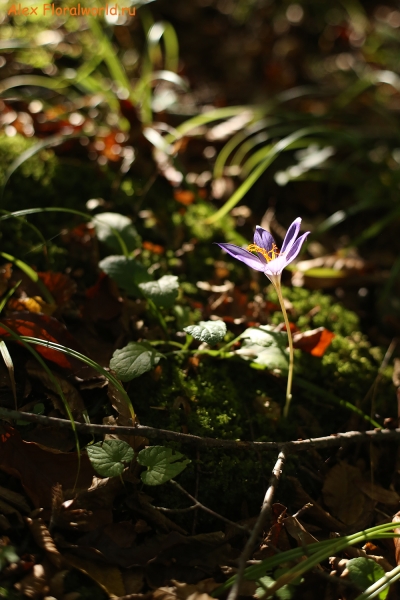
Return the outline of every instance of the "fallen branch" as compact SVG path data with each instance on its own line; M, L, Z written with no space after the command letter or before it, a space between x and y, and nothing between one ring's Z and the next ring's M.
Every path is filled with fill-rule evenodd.
M190 444L200 447L211 448L223 448L241 450L253 449L266 450L278 450L285 448L294 451L302 451L314 448L326 448L338 446L348 443L361 443L372 442L379 443L400 440L400 428L391 430L387 429L376 429L363 432L355 431L333 434L329 436L284 442L256 442L218 439L198 436L140 425L132 427L81 423L75 421L75 427L77 431L82 433L102 435L111 433L115 434L146 437L150 439L160 439ZM72 428L72 424L70 420L6 409L0 406L0 417L15 420L22 420L45 425Z
M270 517L273 499L283 468L286 458L287 452L285 448L282 448L275 465L272 474L269 487L265 495L261 511L251 534L239 559L238 566L238 571L236 575L235 581L229 593L227 600L236 600L239 594L240 588L247 562L250 558L253 552L254 548L260 537L267 521Z

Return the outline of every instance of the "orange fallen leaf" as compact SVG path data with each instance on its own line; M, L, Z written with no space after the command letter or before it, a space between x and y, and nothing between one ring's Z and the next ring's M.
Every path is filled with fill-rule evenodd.
M335 334L323 327L320 327L316 329L303 332L295 333L293 337L293 343L295 348L300 349L314 356L320 357L323 356L327 348L335 336Z

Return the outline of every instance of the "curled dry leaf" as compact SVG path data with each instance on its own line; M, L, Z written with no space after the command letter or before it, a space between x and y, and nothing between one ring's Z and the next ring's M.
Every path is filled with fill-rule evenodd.
M47 527L41 518L35 519L27 518L26 521L33 536L38 546L44 550L49 560L58 570L63 566L63 560L62 556L58 550L52 537Z

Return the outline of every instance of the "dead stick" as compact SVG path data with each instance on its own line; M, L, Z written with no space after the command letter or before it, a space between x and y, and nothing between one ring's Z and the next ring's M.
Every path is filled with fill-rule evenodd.
M75 422L76 431L83 433L103 435L108 433L132 436L141 436L151 439L155 438L192 444L198 447L213 448L242 449L279 450L284 447L295 451L301 451L313 448L326 448L340 446L346 443L385 442L400 440L400 428L391 430L385 429L380 430L376 429L363 432L355 431L334 434L318 438L311 438L304 440L295 440L287 442L260 442L225 440L203 437L167 430L159 429L147 426L139 425L132 427L81 423ZM72 428L72 424L70 420L6 409L0 406L0 417L16 420L23 420L40 424Z
M238 571L236 575L235 581L231 589L227 600L236 600L239 593L240 588L247 562L250 558L253 552L255 546L261 535L267 520L270 516L271 512L273 499L282 471L286 459L287 451L285 447L280 452L272 473L269 487L265 495L261 511L251 534L239 559L238 567Z

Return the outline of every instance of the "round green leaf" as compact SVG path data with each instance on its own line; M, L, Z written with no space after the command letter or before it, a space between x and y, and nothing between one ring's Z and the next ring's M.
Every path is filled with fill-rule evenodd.
M173 306L179 290L178 277L173 275L166 275L155 281L151 281L144 283L140 283L139 287L145 297L153 301L156 306L159 307L169 308Z
M196 325L192 325L184 328L184 331L192 335L195 339L200 341L205 342L210 345L214 345L219 342L223 339L225 335L227 330L225 322L221 320L216 321L201 321Z
M121 246L115 231L117 233L126 245L128 252L130 252L140 245L140 238L135 228L133 227L131 219L126 216L117 213L109 212L105 212L95 216L92 222L95 228L98 239L106 244L116 252L121 252Z
M141 474L141 478L144 483L148 485L160 485L170 480L182 472L191 461L178 452L175 452L170 448L162 446L152 446L139 452L137 459L140 465L147 467L147 470Z
M107 440L106 441L97 443L87 447L86 449L91 463L96 472L103 477L112 477L120 475L123 471L126 464L131 462L134 456L134 451L124 440Z
M151 345L144 342L129 342L128 345L121 349L115 351L110 362L110 367L117 375L120 380L124 382L130 381L135 378L152 369L164 356L155 350Z
M241 336L243 340L242 346L236 353L245 359L250 360L258 366L273 369L279 369L282 371L288 371L288 353L286 348L288 341L287 332L277 332L272 330L267 326L261 326L257 328L254 327L246 329Z
M129 294L136 296L139 294L138 288L138 284L152 279L144 267L133 258L129 258L118 255L111 255L100 261L99 266L109 277L115 281L120 288L125 290Z
M384 576L385 572L383 568L373 560L365 557L358 557L360 558L355 558L348 561L346 566L349 572L349 576L351 580L360 590L364 591L371 585L376 582ZM389 586L380 592L378 596L379 600L384 600L388 594L389 590Z

